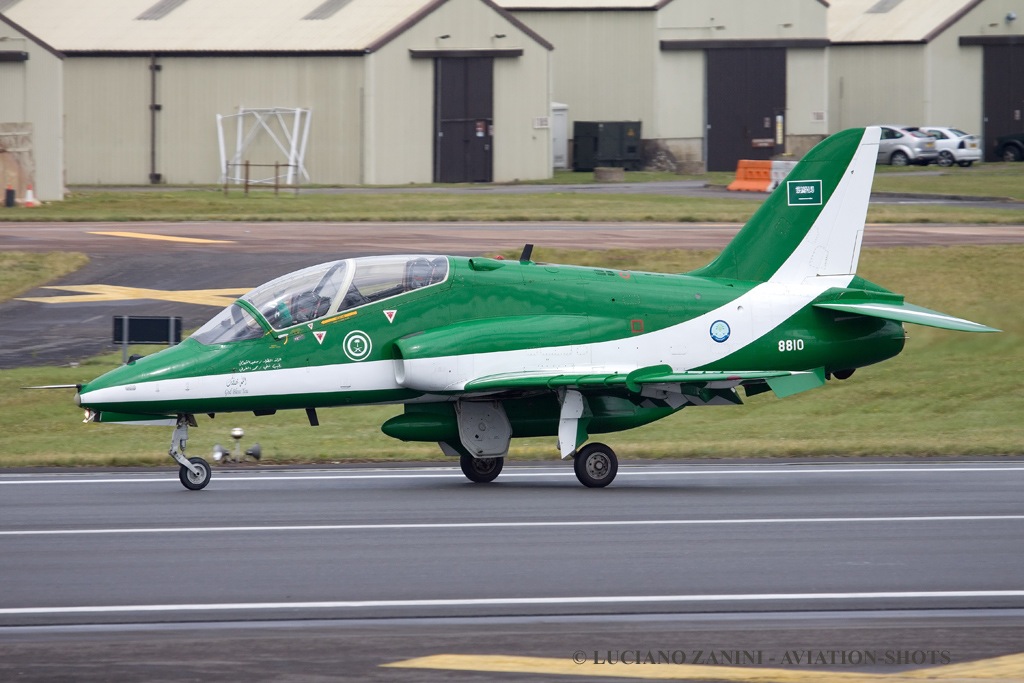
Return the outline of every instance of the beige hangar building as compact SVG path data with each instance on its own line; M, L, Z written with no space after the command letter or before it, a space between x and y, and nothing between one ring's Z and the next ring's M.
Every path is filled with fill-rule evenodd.
M983 135L989 155L995 136L1024 130L1024 15L1019 0L287 0L0 0L0 150L0 167L8 180L33 177L42 198L58 198L65 184L213 183L242 174L237 162L292 162L297 183L382 184L509 181L546 178L552 174L552 125L564 121L571 139L574 122L640 122L644 161L664 169L732 171L738 159L797 158L828 134L853 126L883 123L950 125ZM251 170L251 178L273 175L264 167ZM552 116L552 103L565 103L561 117Z
M554 44L552 99L567 106L570 135L575 121L641 121L647 161L665 159L669 168L733 171L739 158L764 159L780 155L798 157L827 135L849 127L884 123L957 126L982 135L988 143L1001 134L1024 131L1024 15L1022 0L554 0L495 0ZM993 144L985 144L991 160Z
M994 140L999 136L1024 130L1024 2L1018 0L829 0L829 34L830 130L880 123L958 127L983 137L987 160L994 161Z
M64 184L216 183L239 168L229 166L241 147L251 163L302 162L293 171L300 182L323 184L390 184L550 178L549 83L551 44L489 0L287 0L0 0L1 31L22 36L19 46L38 40L27 61L12 63L47 72L31 74L26 91L46 100L32 111L63 118L63 131L48 120L35 126L33 141L40 173L44 168L41 157L60 159L59 147L42 140L63 139ZM0 120L32 118L26 113L1 109ZM8 84L7 63L0 63L0 84ZM274 174L269 166L251 170L251 176ZM44 198L59 198L59 188L47 186Z
M648 157L660 156L679 166L707 166L708 170L734 170L739 158L766 159L781 153L801 154L828 134L827 2L818 0L546 0L496 0L507 10L553 43L553 100L567 105L570 121L641 121Z

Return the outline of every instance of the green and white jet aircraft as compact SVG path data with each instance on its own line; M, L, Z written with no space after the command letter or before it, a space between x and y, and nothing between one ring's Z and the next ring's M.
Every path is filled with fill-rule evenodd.
M904 349L904 322L969 332L994 332L993 328L906 303L902 297L856 275L879 140L878 127L833 134L809 152L712 263L685 275L533 263L528 247L519 261L447 256L409 255L343 259L297 271L258 287L236 301L179 345L133 361L81 386L75 400L86 410L86 421L174 424L170 454L180 465L180 481L191 490L203 489L212 472L204 458L184 456L189 426L196 426L195 415L247 411L263 416L285 409L305 409L311 425L317 425L316 408L366 404L404 404L404 413L384 422L382 432L400 440L438 442L444 454L459 457L463 472L473 482L490 482L499 475L512 437L555 436L562 458L574 457L576 476L586 487L606 487L617 474L617 457L607 445L586 442L589 435L630 429L668 416L685 407L740 404L739 386L748 396L771 390L781 398L851 376L855 369L891 358Z

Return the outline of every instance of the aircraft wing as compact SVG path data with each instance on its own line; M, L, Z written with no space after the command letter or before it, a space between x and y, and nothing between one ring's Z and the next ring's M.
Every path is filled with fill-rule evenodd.
M873 317L899 322L904 322L950 330L970 332L1000 332L998 329L904 302L896 301L872 302L873 301L855 302L832 301L813 304L815 307Z
M568 388L583 391L611 388L624 388L630 392L643 394L647 390L662 391L677 387L680 393L711 392L721 396L723 391L732 394L735 386L765 382L780 398L825 384L824 369L801 371L752 371L718 372L697 371L673 372L668 364L637 369L629 373L555 374L536 372L506 373L481 377L467 383L464 389L468 392L486 391L494 392L530 389L547 389Z

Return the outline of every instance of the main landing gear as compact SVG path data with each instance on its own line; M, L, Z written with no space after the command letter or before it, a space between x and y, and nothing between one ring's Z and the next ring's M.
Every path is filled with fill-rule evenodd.
M613 481L617 473L618 466L617 457L613 450L605 444L595 443L588 444L577 451L574 457L574 470L579 481L584 485L591 488L605 487Z
M199 457L186 458L184 454L188 437L188 426L196 426L195 417L189 414L178 415L176 426L172 435L169 455L180 465L179 472L179 478L182 484L189 490L201 490L209 483L212 471L207 461Z
M476 483L487 483L493 481L500 473L503 467L504 457L498 457L476 458L467 454L460 455L460 466L465 476L470 480Z
M579 481L584 485L591 488L605 487L613 481L617 473L618 463L616 453L608 446L601 443L590 443L580 449L574 456L574 470ZM504 457L476 458L467 454L460 454L460 465L463 473L471 481L478 483L487 483L495 480L502 470Z

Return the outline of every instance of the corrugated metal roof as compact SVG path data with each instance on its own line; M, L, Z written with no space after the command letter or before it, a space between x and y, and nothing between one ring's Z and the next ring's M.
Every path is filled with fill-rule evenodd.
M434 7L444 4L444 0L352 0L340 4L332 14L333 0L142 0L21 0L6 13L12 20L63 52L356 52L370 49ZM320 21L306 18L318 13L325 15Z
M834 43L923 42L929 40L972 8L982 0L829 0L830 4L827 14L829 39Z

